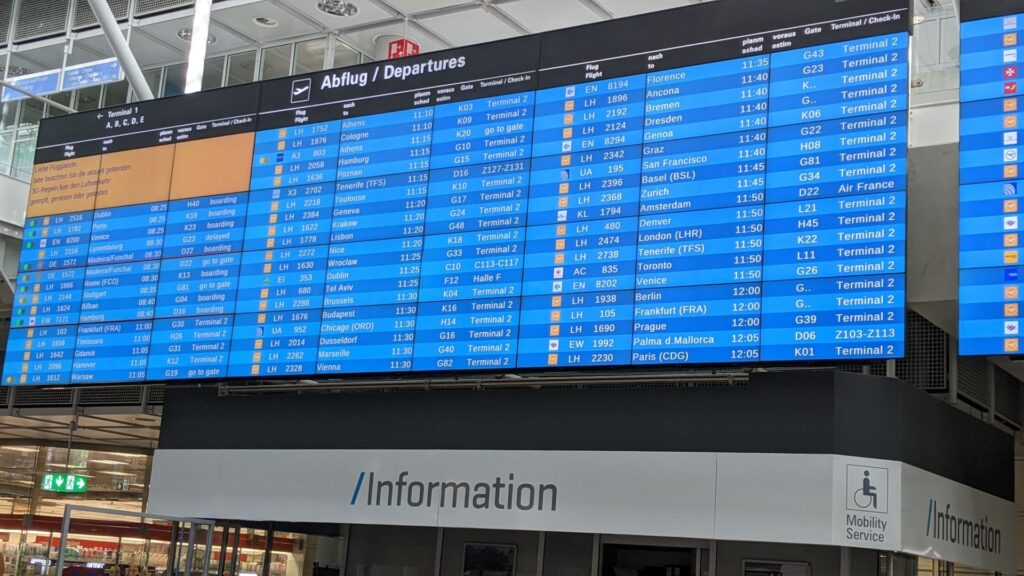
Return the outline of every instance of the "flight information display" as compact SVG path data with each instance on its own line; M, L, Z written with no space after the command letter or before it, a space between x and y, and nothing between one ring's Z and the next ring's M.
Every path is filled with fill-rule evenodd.
M792 1L780 12L771 0L726 0L487 44L46 120L41 125L3 383L17 385L456 371L749 363L894 358L903 355L904 330L909 21L906 0Z
M1024 72L1024 2L1017 0L962 0L961 51L960 229L959 350L961 355L1018 355L1021 351L1020 328L1021 285L1020 206L1024 196L1019 126L1024 85L1020 83L1020 73Z

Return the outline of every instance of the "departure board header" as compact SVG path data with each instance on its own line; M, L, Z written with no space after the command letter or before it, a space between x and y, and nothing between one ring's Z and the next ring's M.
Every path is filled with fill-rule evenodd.
M248 84L189 95L133 103L126 105L48 119L41 123L37 144L36 163L126 150L252 131L256 129L255 121L260 92L258 84Z
M44 120L39 139L3 378L4 385L268 378L855 360L901 357L904 345L909 16L905 0L790 0L781 11L776 0L722 0L659 13L514 39Z
M1024 0L961 0L960 9L961 22L967 22L994 17L1007 15L1024 13Z

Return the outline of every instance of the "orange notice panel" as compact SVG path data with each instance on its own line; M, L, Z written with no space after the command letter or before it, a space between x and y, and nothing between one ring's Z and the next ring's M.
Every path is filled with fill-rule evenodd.
M100 163L100 156L89 156L34 165L27 213L28 217L44 215L60 214L92 210L94 207Z
M167 201L175 152L173 144L106 154L102 156L101 172L96 197L96 209Z
M254 149L254 132L178 143L176 148L170 196L172 200L245 191L249 189L251 168Z

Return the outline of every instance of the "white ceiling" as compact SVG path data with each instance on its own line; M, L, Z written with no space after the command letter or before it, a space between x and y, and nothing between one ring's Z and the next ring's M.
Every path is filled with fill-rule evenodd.
M317 9L317 0L226 0L215 2L211 30L217 40L208 47L211 55L231 53L321 35L332 30L344 42L371 56L381 57L388 38L376 43L382 36L407 36L419 42L423 52L432 51L595 22L601 20L687 5L711 0L351 0L359 9L352 17L333 17ZM143 68L184 62L189 45L177 37L177 31L190 25L192 9L186 8L172 12L131 21L130 45ZM110 56L110 48L97 28L75 33L69 62L78 63ZM16 48L35 71L60 66L64 44L57 38ZM268 28L253 22L258 15L277 21L276 27Z

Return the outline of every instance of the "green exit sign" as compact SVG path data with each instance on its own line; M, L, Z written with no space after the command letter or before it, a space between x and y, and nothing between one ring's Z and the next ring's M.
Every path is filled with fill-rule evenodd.
M83 493L87 491L88 480L85 476L72 474L60 473L47 473L43 475L42 484L42 489L48 491L71 493Z

